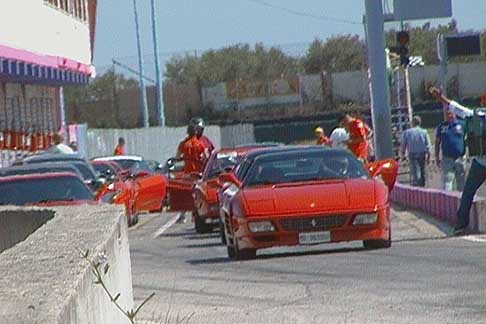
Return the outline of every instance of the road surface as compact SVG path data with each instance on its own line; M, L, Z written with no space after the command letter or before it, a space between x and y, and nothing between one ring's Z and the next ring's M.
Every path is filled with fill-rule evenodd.
M447 237L451 229L420 214L403 211L395 208L393 212L393 245L390 249L371 251L363 250L360 243L318 246L309 248L281 248L263 251L256 260L236 262L228 260L218 235L196 235L191 224L173 224L174 214L145 215L140 225L130 231L130 240L133 282L136 304L153 291L157 296L147 304L139 316L140 323L187 323L181 319L190 317L189 322L198 324L241 323L315 324L322 323L401 323L405 324L418 323L436 324L455 323L486 323L486 237L476 236L461 238Z

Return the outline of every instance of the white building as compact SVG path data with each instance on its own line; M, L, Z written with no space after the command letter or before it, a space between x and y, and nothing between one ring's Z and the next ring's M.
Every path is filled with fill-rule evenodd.
M62 130L64 119L61 102L63 86L86 84L90 77L94 77L95 70L92 64L96 18L97 0L1 0L0 5L0 147L5 161L5 152L31 152L45 149L51 139L53 134Z

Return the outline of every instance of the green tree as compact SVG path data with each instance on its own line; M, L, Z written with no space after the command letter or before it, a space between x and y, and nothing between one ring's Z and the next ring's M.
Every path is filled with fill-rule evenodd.
M303 60L304 69L307 74L314 74L322 71L333 72L340 72L358 70L362 68L365 62L365 45L358 35L345 35L332 37L325 41L319 39L315 39L309 48L306 56Z

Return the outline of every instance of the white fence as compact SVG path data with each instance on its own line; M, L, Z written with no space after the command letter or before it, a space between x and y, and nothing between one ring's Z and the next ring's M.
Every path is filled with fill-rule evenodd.
M87 154L89 158L100 156L112 155L119 137L125 138L126 142L126 150L127 154L139 155L148 160L156 160L162 162L175 155L179 143L186 135L186 127L173 128L163 127L157 127L146 129L89 129L87 135ZM215 126L208 126L205 130L205 135L211 139L217 148L224 147L232 147L236 145L255 142L254 130L253 125L247 124L228 126L223 127Z

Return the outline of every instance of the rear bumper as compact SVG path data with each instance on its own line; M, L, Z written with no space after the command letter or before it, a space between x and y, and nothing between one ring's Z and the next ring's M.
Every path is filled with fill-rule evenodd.
M299 233L304 233L330 231L330 243L349 242L353 241L374 240L387 240L390 236L390 211L388 207L378 212L378 220L375 224L369 225L351 225L354 219L354 215L347 216L346 222L343 226L332 228L323 228L319 229L299 232L300 231L287 231L283 229L280 222L283 218L279 217L251 218L241 218L234 221L235 237L238 241L238 245L240 249L262 249L280 246L295 246L300 245L299 240ZM253 233L249 230L248 223L254 221L271 221L276 230L273 232L257 233Z

